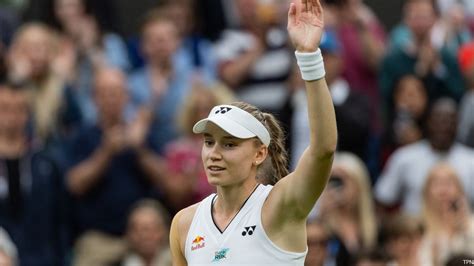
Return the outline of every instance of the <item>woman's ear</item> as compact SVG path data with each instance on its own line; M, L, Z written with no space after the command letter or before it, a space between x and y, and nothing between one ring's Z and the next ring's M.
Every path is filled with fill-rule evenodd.
M257 166L258 166L263 163L263 162L266 158L268 154L268 149L264 144L260 145L255 156L254 164Z

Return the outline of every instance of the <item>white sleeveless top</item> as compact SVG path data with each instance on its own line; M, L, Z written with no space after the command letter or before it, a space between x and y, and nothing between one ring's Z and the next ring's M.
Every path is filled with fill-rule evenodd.
M239 211L223 232L218 229L212 217L212 205L217 195L213 194L204 199L199 205L193 218L185 243L185 257L188 265L291 265L303 265L307 251L300 253L285 251L275 245L268 237L264 231L261 221L261 212L263 204L273 187L269 185L258 185Z

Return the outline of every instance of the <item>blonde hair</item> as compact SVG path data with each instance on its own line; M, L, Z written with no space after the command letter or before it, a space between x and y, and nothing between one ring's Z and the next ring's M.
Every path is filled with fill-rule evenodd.
M371 248L376 245L377 229L374 206L368 172L366 167L362 160L352 153L346 152L339 152L335 154L333 166L337 166L341 168L354 180L358 187L357 210L359 229L361 233L362 244L363 248Z
M191 88L181 107L177 117L177 125L181 133L185 135L193 135L192 129L195 122L195 110L197 102L198 97L202 97L202 95L206 95L211 101L211 110L213 106L231 102L234 101L235 97L228 87L222 84L217 83L211 86L205 86L200 83L195 83ZM202 117L198 119L202 119L206 117Z
M274 185L279 180L289 174L288 167L288 155L284 143L284 139L285 137L284 132L278 120L270 113L261 112L258 108L250 104L242 102L235 102L231 104L240 108L250 113L262 123L267 129L270 134L271 141L267 151L269 155L259 167L258 170L257 177L261 183Z
M35 126L35 131L40 140L46 140L56 129L58 121L58 114L60 110L62 99L64 86L64 82L54 76L50 69L44 78L38 82L29 84L33 88L30 88L30 100ZM19 28L14 37L12 47L20 45L28 34L35 31L39 31L47 36L49 52L54 53L59 49L58 44L58 37L53 30L44 24L35 22L25 24Z
M465 197L465 191L455 170L448 162L441 162L436 164L432 167L428 173L427 178L423 187L422 194L422 215L426 228L428 232L436 232L441 230L444 226L435 212L432 206L429 201L429 189L433 181L435 173L441 170L446 170L458 189L460 197Z

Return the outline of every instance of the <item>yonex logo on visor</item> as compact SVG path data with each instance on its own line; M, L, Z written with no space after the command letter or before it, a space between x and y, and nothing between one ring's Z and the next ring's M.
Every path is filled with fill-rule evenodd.
M219 114L217 113L225 114L226 112L231 110L233 108L227 107L223 107L222 105L219 109L214 112L214 114Z
M270 135L268 131L265 127L259 120L249 113L235 106L229 105L220 105L214 107L211 111L208 117L199 121L194 125L193 130L194 133L203 133L205 130L208 122L212 122L234 137L245 139L254 137L258 137L264 145L269 146L270 142Z

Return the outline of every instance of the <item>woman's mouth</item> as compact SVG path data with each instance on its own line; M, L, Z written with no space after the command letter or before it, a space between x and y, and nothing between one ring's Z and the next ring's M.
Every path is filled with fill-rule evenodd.
M217 166L208 166L207 169L212 172L219 172L225 170L225 168Z

